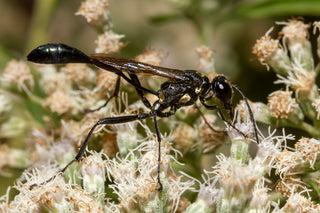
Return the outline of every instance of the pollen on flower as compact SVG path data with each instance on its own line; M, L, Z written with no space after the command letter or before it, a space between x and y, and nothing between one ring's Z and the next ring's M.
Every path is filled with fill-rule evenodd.
M40 74L39 85L40 83L41 87L47 95L51 94L56 91L58 90L62 90L64 91L69 90L71 86L70 81L70 80L64 72L58 72L55 66L51 65L37 64L36 66L37 70Z
M86 135L95 123L101 118L105 117L106 116L102 113L98 111L94 111L96 112L88 113L84 116L80 122L71 121L66 124L69 126L70 131L70 135L71 135L73 140L77 142L77 145L80 145ZM99 134L100 130L104 127L101 126L100 128L96 128L92 136L94 137Z
M284 150L276 156L275 160L275 164L276 174L279 174L281 179L278 183L276 187L276 190L281 193L288 196L297 191L306 189L306 184L302 181L300 177L296 176L296 174L303 171L297 171L296 169L300 165L301 161L301 154L299 153L286 150Z
M28 91L27 86L28 86L32 89L34 85L34 80L29 67L24 61L11 60L6 66L2 75L2 82L9 85L16 85L19 91L20 90Z
M292 96L292 92L287 89L285 90L287 91L276 91L272 93L268 96L268 105L271 115L277 118L288 118L298 107L298 105L296 101Z
M199 59L198 66L198 70L211 71L210 69L212 69L214 65L213 54L214 56L214 51L206 46L203 45L196 48L196 52L198 55Z
M83 175L93 176L97 175L101 177L105 177L105 164L101 157L101 154L95 152L89 156L84 160L81 163L81 171Z
M310 139L311 138L302 137L299 141L295 143L296 152L299 153L303 161L309 161L310 165L310 167L314 169L314 165L318 155L320 148L320 141L317 140L312 138Z
M178 150L182 150L186 152L190 150L190 148L195 141L197 136L197 131L193 128L190 126L183 124L179 124L174 130L172 134L172 137L175 143L175 145Z
M139 55L135 57L135 60L141 62L149 64L156 66L159 66L163 57L161 54L153 50L148 50L142 54Z
M281 32L279 33L282 34L285 39L288 39L297 40L301 42L304 41L308 41L306 40L309 36L308 32L308 28L310 27L310 24L305 24L301 21L296 19L291 19L287 21L289 22L277 22L277 24L284 25L286 26L284 27L283 27Z
M263 208L267 208L270 204L270 194L269 196L268 191L269 189L265 187L261 188L258 188L254 190L252 194L252 198L250 202L250 208L259 209Z
M61 115L62 114L71 111L74 107L75 105L71 97L66 93L62 91L57 91L47 97L44 103L44 106L49 107L51 111L57 113Z
M230 194L235 194L243 196L248 197L255 184L258 179L258 174L254 173L254 168L250 165L244 165L235 159L227 158L220 154L219 158L219 162L215 168L214 174L216 173L220 185L228 196Z
M106 31L105 33L98 36L98 39L94 42L97 44L97 48L95 50L96 53L110 53L119 51L125 45L123 42L119 41L126 36L118 34L117 34L112 31Z
M261 64L266 65L268 68L267 64L269 61L271 57L271 56L276 55L277 52L282 50L280 47L279 41L277 40L272 39L268 34L270 33L272 29L271 29L263 36L258 40L256 42L252 49L252 53L256 55Z
M140 151L143 152L140 162L139 166L141 166L140 171L142 171L146 174L157 174L158 158L158 143L155 139L151 139L147 141L146 141L141 144L141 146L143 146ZM170 151L175 150L173 150L170 142L165 138L164 137L161 143L161 163L162 171L166 172L168 171L168 167L171 159L171 155L169 155Z
M320 210L320 206L317 204L313 204L313 202L309 199L302 195L298 193L294 193L289 197L281 212L319 212Z
M219 127L215 125L211 127L218 131L214 131L203 121L202 121L198 128L199 133L199 145L201 145L201 150L202 148L203 153L207 153L211 151L218 146L222 144L226 136L225 132ZM217 118L215 115L212 115L206 114L205 117L209 124L214 124Z
M194 181L192 180L186 181L182 181L184 177L185 176L180 175L178 176L172 172L169 172L167 176L169 183L168 197L168 201L172 202L175 210L176 209L180 206L180 209L185 208L183 209L187 208L189 204L191 203L186 200L180 203L181 199L180 198L183 193L188 190L192 190L193 189L192 186L194 185Z
M249 119L250 119L250 117L247 104L246 103L244 100L241 100L237 105L235 109L236 115L237 115L237 119L239 119L239 121L244 122ZM258 103L254 103L249 100L248 99L249 106L252 111L253 114L255 118L256 116L256 114L259 113L259 105Z
M274 83L283 83L295 90L299 92L299 91L310 92L312 89L314 85L316 76L314 72L310 72L304 68L304 64L300 63L298 60L294 60L292 64L292 67L288 70L287 74L289 75L285 77L278 75L279 79Z
M275 188L275 191L281 193L282 195L289 196L293 193L304 190L306 189L306 185L298 176L292 175L288 175L280 179Z
M96 199L87 192L79 187L73 187L71 184L65 183L64 179L60 176L57 176L54 180L50 182L43 186L34 187L33 190L29 190L29 185L34 182L29 182L26 184L19 183L17 187L16 187L20 192L18 199L14 202L11 202L12 208L15 207L21 211L21 208L25 208L29 211L35 212L48 211L57 211L62 212L67 211L88 212L101 212L103 208ZM37 177L31 177L31 179L35 179Z
M275 159L276 165L275 164L276 170L276 172L281 175L281 174L290 175L293 173L294 173L294 167L298 165L298 161L300 156L296 152L292 152L287 150L283 150L282 152L277 155Z
M61 72L64 72L69 79L73 82L78 83L87 82L94 78L94 72L85 64L75 64L71 63L61 68Z
M117 79L117 75L109 72L107 72L104 70L99 69L98 71L98 75L96 79L96 90L101 91L109 91L113 89L114 89L116 80ZM122 83L124 83L123 81Z
M77 15L81 15L85 17L88 23L95 25L99 25L104 23L109 20L107 7L109 6L109 0L87 0L84 2L82 2L78 12L74 13Z

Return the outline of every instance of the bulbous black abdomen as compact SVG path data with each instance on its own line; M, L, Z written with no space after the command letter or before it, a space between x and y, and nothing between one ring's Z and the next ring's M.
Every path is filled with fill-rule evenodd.
M51 64L55 64L76 63L90 63L90 60L88 56L79 50L75 48L62 44L49 43L49 44L42 45L33 50L28 54L27 59L29 61L36 62L34 63Z

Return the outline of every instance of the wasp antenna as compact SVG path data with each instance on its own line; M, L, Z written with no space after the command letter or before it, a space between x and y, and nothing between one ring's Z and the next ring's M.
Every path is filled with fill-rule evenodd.
M257 143L259 144L259 140L258 136L256 123L254 118L253 113L250 106L248 102L248 100L241 90L235 85L232 85L232 88L236 89L241 95L243 98L248 108L249 113L252 124L253 122L254 131Z

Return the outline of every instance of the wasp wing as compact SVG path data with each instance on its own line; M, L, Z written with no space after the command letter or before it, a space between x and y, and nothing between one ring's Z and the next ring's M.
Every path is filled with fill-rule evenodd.
M109 71L111 71L114 69L118 70L122 72L132 72L138 74L147 74L159 76L170 79L176 81L186 80L183 74L184 71L176 69L167 68L158 66L156 66L141 62L112 55L100 53L97 54L94 54L90 55L91 63L101 68L109 70L110 68L113 69Z

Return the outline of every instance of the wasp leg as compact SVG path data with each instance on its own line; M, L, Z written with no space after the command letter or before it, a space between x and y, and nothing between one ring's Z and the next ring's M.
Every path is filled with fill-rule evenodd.
M151 107L152 107L150 103L147 99L144 94L144 91L138 87L135 87L135 88L143 103L147 108L151 109ZM141 84L136 74L132 72L129 72L129 76L130 76L132 81L137 85L141 87Z
M34 184L30 186L30 190L31 190L36 186L40 186L45 184L55 179L56 176L63 173L68 167L76 161L80 160L83 156L92 134L97 126L105 124L106 125L111 124L115 124L131 122L136 120L140 120L148 118L152 116L154 114L150 113L140 113L142 114L124 116L114 117L103 118L98 121L90 130L82 145L81 146L79 151L75 158L71 161L63 168L53 176L50 178L39 184Z
M243 93L237 86L233 85L231 86L238 91L243 98L248 108L249 113L251 122L252 122L254 129L254 131L257 143L259 144L259 140L257 130L257 126L254 118L253 113L250 106L248 102L248 100Z
M107 99L103 105L94 109L86 109L85 108L84 113L89 113L97 111L107 106L107 105L111 99L115 97L116 98L117 98L119 93L120 87L120 83L121 77L119 76L118 75L116 83L115 88L112 95Z
M239 133L246 138L248 137L248 136L238 129L230 122L225 118L222 112L222 111L218 105L208 105L202 102L202 103L205 107L206 108L210 110L218 110L218 112L222 120L226 122L227 124L233 128Z
M158 190L160 192L162 191L163 187L160 180L160 176L161 158L161 135L157 121L157 116L162 117L168 117L176 113L176 108L172 106L168 112L156 111L151 111L152 114L154 119L155 128L158 141L158 175L157 173L158 185L159 185Z
M211 124L208 122L204 115L201 111L198 105L196 104L194 104L194 106L198 111L200 114L200 115L204 121L207 126L213 131L217 133L222 133L226 134L226 131L217 130L213 128Z

